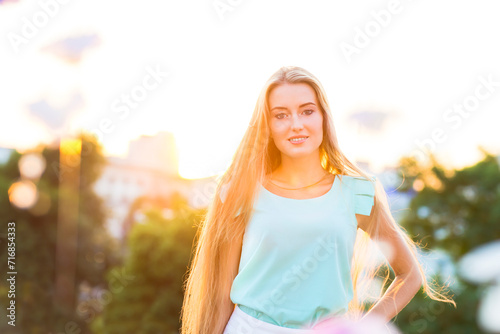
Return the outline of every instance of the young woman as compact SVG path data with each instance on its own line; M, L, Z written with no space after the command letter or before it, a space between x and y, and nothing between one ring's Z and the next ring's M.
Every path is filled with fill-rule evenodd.
M221 177L212 201L198 231L194 256L185 285L185 297L181 314L181 334L310 333L326 320L354 314L357 318L375 316L387 323L408 303L422 286L431 299L454 303L451 299L430 287L416 255L417 246L392 217L384 188L376 177L368 174L347 159L339 147L327 98L321 83L310 72L298 67L283 67L270 77L260 94L251 121L228 169ZM376 241L396 277L380 299L365 313L358 297L361 293L361 282L370 281L382 264L369 266L375 260L370 241Z

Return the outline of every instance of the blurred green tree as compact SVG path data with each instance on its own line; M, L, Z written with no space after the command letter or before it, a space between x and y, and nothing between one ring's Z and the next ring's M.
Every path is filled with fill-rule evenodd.
M405 160L399 171L417 187L422 188L413 199L410 205L410 209L406 217L401 223L410 233L416 236L426 236L422 241L431 249L443 249L456 261L472 249L480 245L500 238L500 227L498 223L500 219L500 172L498 160L495 156L483 151L484 159L476 164L461 170L447 170L433 159L433 165L427 168L423 167L415 168L415 161Z
M127 240L128 248L128 255L123 265L114 269L124 273L121 284L112 284L113 276L108 276L108 285L115 288L110 291L110 302L106 304L102 314L98 316L92 324L94 334L106 334L139 333L143 334L164 333L168 334L178 333L180 326L180 314L183 298L182 282L188 267L192 248L195 240L196 228L205 213L204 209L196 210L189 207L185 199L177 195L172 201L169 217L165 217L164 211L156 205L144 212L144 218L139 222L134 222Z
M10 204L8 193L9 187L21 178L18 163L23 154L14 151L7 162L0 166L0 212L2 218L0 240L0 252L2 260L7 258L7 222L12 221L16 223L16 291L15 295L16 311L16 331L3 320L0 325L0 333L65 333L70 329L74 330L79 329L81 334L88 332L87 324L77 312L77 305L71 309L59 307L54 301L56 267L55 263L58 214L59 180L68 166L59 166L59 147L50 147L41 145L33 150L41 153L46 163L46 167L39 180L35 181L39 195L39 200L32 209L42 206L48 208L41 211L20 209ZM91 135L82 133L78 136L82 143L79 180L79 213L77 223L78 238L77 243L77 263L75 277L75 288L78 292L79 283L85 282L92 286L105 285L104 273L110 268L120 262L117 251L117 245L107 232L104 225L106 214L102 200L95 193L92 187L100 175L105 163L101 147ZM5 320L5 306L8 301L6 280L0 280L1 317ZM3 273L7 272L7 261L2 261L0 267Z
M447 170L431 157L431 166L423 166L410 157L402 159L400 165L400 177L405 181L400 191L418 191L410 204L410 211L400 223L416 241L421 242L424 249L442 250L450 256L454 264L465 254L478 246L500 238L500 171L498 158L483 150L484 158L475 165L458 170ZM404 333L481 333L477 320L477 310L484 286L471 285L457 276L452 288L457 306L456 310L452 305L436 302L424 296L422 289L414 298L397 316L395 323ZM441 284L448 279L437 273L430 278Z

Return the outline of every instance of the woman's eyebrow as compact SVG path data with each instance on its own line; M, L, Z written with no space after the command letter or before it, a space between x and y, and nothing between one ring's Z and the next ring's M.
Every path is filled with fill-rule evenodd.
M312 102L309 102L302 104L298 107L300 108L307 105L314 105L316 104ZM274 107L270 110L273 111L275 109L281 109L288 110L288 108L279 106L275 106L277 107Z

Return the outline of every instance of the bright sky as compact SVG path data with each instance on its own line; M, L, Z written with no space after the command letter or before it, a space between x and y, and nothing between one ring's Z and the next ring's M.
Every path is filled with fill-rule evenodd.
M399 157L418 148L417 142L431 139L434 133L435 152L444 163L456 167L472 164L480 158L479 144L495 154L500 153L498 134L500 98L500 45L498 37L500 4L496 1L327 1L252 1L238 0L151 1L96 1L22 1L0 6L1 37L0 44L0 146L26 149L40 142L50 142L58 133L30 114L28 105L43 100L62 110L73 102L75 106L68 118L66 134L80 128L97 129L102 121L113 129L102 135L106 152L111 155L125 155L128 141L145 134L153 135L159 131L173 131L179 150L181 175L188 178L211 176L227 167L249 122L260 89L270 75L283 65L302 66L318 77L327 91L340 144L350 159L371 161L375 169L396 163ZM41 49L66 38L83 34L98 34L101 43L87 50L78 64L71 64ZM353 113L374 112L385 117L379 127L370 117ZM122 96L133 92L138 100L129 102L135 107L127 107ZM149 76L152 71L167 72L157 83ZM213 4L230 8L220 16ZM25 38L29 33L33 34L16 46L11 40ZM53 3L46 9L51 15L44 14L42 3ZM31 24L40 26L35 32L26 27ZM360 31L371 34L363 40ZM81 99L72 100L79 92ZM351 51L349 57L342 49Z

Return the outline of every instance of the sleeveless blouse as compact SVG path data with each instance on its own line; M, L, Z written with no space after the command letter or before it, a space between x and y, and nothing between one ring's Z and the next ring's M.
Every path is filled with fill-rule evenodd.
M318 197L307 199L293 199L279 196L269 191L259 183L259 191L253 206L254 211L245 229L238 273L233 282L230 293L230 299L246 313L260 320L283 327L309 329L328 317L341 315L347 312L348 304L353 297L353 287L351 279L351 264L354 245L357 232L357 222L355 214L370 215L374 200L375 189L373 183L362 176L336 176L333 185L327 193ZM224 187L221 193L221 201L225 198Z

